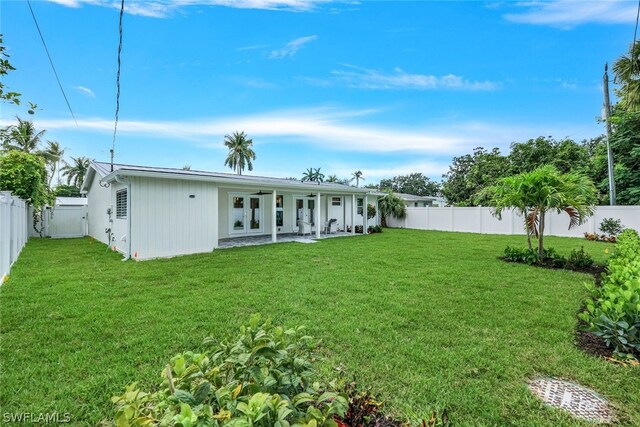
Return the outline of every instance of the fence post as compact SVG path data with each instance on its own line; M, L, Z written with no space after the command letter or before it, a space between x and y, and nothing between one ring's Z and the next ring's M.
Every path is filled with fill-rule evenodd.
M454 231L454 207L452 206L450 206L450 231Z
M479 221L479 233L483 233L482 210L483 209L482 206L480 206L478 207Z
M430 213L430 207L427 206L426 209L426 229L429 230L430 230L430 223L429 219Z

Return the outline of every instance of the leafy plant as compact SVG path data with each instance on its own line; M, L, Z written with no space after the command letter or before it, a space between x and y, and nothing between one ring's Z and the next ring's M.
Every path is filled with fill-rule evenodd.
M374 205L372 204L368 204L367 207L367 219L371 219L375 217L376 215L376 209Z
M612 218L604 218L599 227L599 230L606 235L615 237L619 235L624 229L620 219L616 220Z
M570 254L567 259L567 264L568 264L576 268L581 269L587 268L593 265L593 259L588 253L584 251L584 247L582 245L579 250L576 249L572 250Z
M368 231L369 234L377 233L381 233L382 231L382 227L377 225L376 226L370 225L372 226L369 226L367 231Z
M627 229L620 235L614 254L610 257L607 268L607 272L603 279L602 284L599 288L593 283L586 285L592 296L586 303L587 310L578 316L589 325L587 329L597 336L603 338L607 346L612 348L616 356L623 358L638 357L640 353L640 238L635 230Z
M125 393L112 399L116 409L115 424L119 426L140 426L155 425L178 426L280 427L297 426L301 427L338 426L334 418L342 418L348 409L347 395L335 391L335 384L325 385L318 382L313 363L317 358L315 341L304 333L304 328L285 329L274 325L268 320L262 321L258 315L251 317L249 324L241 327L238 336L220 341L210 337L205 340L206 351L202 353L187 352L176 355L163 372L163 381L160 390L150 394L140 391L134 383L126 388Z

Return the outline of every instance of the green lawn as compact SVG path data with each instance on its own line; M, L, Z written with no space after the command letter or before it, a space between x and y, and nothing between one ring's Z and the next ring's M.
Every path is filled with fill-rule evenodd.
M15 265L10 280L0 288L1 375L0 412L70 412L74 423L91 426L112 415L110 397L134 380L147 389L158 382L160 370L173 355L181 351L200 348L204 336L231 333L257 311L287 326L306 325L310 334L322 339L327 361L320 368L327 378L338 364L387 402L387 410L409 419L427 416L431 410L447 408L454 425L546 426L583 425L560 412L546 408L528 393L525 381L540 374L570 379L594 388L614 403L622 425L640 425L640 369L620 367L582 353L574 346L575 315L585 294L583 284L590 276L505 263L497 259L506 245L525 245L525 237L400 230L385 230L384 234L324 240L315 244L292 243L221 250L214 253L143 262L125 261L91 239L48 240L32 238ZM574 239L550 237L546 243L565 255L582 244L598 261L605 261L607 244Z

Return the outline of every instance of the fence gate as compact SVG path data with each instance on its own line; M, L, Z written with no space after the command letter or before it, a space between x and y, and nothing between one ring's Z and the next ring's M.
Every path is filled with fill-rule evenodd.
M49 210L48 227L48 235L52 238L63 238L82 237L87 235L87 206L58 206L53 209Z

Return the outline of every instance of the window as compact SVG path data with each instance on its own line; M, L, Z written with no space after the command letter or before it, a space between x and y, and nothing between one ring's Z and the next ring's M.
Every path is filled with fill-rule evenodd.
M359 215L363 215L363 211L364 199L360 198L358 198L357 201L357 214Z
M331 205L334 206L341 206L341 197L332 197L331 201Z
M127 218L127 189L123 189L116 192L116 219L122 219Z
M284 202L283 197L282 195L278 195L277 197L276 195L276 226L281 228L284 224L284 208L283 210Z

